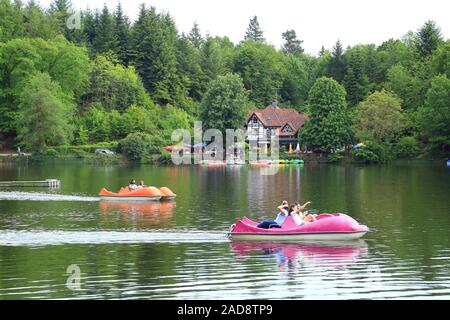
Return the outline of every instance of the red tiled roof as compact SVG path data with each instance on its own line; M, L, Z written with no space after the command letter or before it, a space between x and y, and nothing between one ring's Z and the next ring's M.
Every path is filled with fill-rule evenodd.
M246 125L254 113L264 126L269 127L278 127L276 130L276 134L279 135L287 136L295 134L303 125L308 118L308 115L300 113L294 109L274 107L271 104L264 109L253 109L249 112L246 123ZM290 133L282 133L281 130L287 123L294 131Z

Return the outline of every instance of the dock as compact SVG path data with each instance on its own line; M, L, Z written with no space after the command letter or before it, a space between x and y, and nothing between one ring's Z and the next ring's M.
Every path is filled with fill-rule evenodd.
M38 187L55 188L59 188L61 184L61 181L56 179L45 179L47 180L39 181L0 181L0 187Z

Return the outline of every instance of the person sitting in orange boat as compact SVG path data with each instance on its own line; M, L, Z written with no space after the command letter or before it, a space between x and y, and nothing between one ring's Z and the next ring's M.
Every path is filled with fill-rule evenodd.
M283 201L281 205L277 208L278 212L277 216L275 220L265 220L261 222L261 223L257 225L258 228L262 228L266 229L273 228L281 228L282 223L284 222L286 218L289 214L289 206L287 201Z
M140 183L141 184L137 187L140 189L146 188L149 186L145 185L145 184L144 180L141 180Z
M138 189L138 185L137 187L135 179L132 179L130 182L130 183L128 187L130 191L134 191Z

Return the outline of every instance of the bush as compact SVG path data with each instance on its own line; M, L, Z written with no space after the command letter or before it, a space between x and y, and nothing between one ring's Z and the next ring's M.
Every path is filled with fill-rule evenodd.
M131 133L125 138L120 141L118 147L119 151L125 154L128 159L136 161L142 161L148 156L152 154L161 154L163 146L167 143L162 137L154 135L155 136L150 135L146 133L139 132L137 133Z
M163 150L161 154L157 159L158 162L164 164L171 164L172 162L171 153L165 150Z
M377 154L376 154L372 151L366 148L362 148L364 149L355 149L351 151L351 155L354 160L363 162L367 163L374 162L379 162L379 158Z
M343 160L344 159L344 155L341 153L333 153L328 156L328 161L332 163L337 163Z
M45 155L50 156L54 156L58 155L58 151L53 148L47 148L46 153L45 151Z
M158 135L153 135L155 136L149 136L148 140L149 144L149 153L152 154L160 154L165 151L167 151L162 148L165 146L169 144L165 139Z
M88 133L90 142L105 141L109 140L111 135L111 123L110 114L106 111L98 104L94 105L84 116L83 120L84 126Z
M396 155L397 158L414 158L418 156L419 150L418 142L415 136L405 136L400 139L395 146L395 150L394 151Z
M120 152L121 152L130 160L137 161L141 161L146 158L149 154L150 139L150 135L143 133L131 133L124 139L120 140L118 148Z
M366 146L360 149L355 149L351 151L351 155L354 160L368 163L372 162L373 163L379 163L388 161L393 158L392 145L387 143L381 144L375 141L366 141Z

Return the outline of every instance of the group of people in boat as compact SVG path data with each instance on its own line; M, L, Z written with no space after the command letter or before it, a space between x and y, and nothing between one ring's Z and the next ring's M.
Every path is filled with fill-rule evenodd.
M285 199L281 205L277 207L278 213L274 220L265 220L258 224L257 227L266 229L273 228L280 228L287 217L291 216L294 221L298 226L302 225L316 221L315 216L304 209L311 203L309 201L302 205L297 202L292 203L291 206Z
M136 180L134 179L133 178L128 186L128 187L130 191L135 191L135 190L144 188L149 187L145 184L144 180L141 180L139 185L136 184Z

